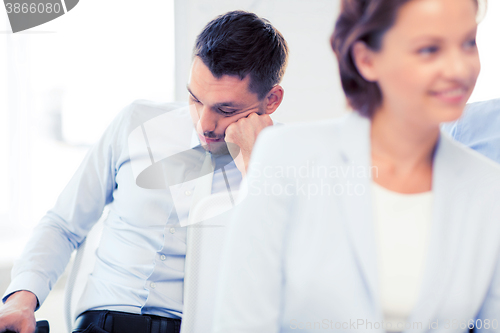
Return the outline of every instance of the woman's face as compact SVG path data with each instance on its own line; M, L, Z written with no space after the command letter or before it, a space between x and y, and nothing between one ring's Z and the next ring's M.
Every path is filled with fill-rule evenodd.
M477 8L474 0L411 0L400 8L395 23L383 36L381 50L371 54L366 68L367 76L373 81L377 81L382 92L383 99L380 111L389 111L414 122L418 122L424 125L436 125L442 122L454 120L460 116L467 101L471 94L480 70L480 62L475 41L477 28L476 17Z

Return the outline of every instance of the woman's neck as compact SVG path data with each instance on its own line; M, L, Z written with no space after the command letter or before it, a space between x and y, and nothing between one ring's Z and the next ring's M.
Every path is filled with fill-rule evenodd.
M432 168L433 154L439 135L439 125L432 126L425 124L417 117L413 119L404 118L386 109L381 108L373 115L371 126L371 149L372 165L375 166L373 177L376 183L391 190L403 193L417 193L432 190Z

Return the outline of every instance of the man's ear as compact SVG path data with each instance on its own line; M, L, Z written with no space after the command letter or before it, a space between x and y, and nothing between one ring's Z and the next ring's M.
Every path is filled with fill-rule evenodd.
M276 85L270 90L264 98L265 99L265 103L264 108L265 114L272 114L278 107L281 103L283 99L284 94L284 90L280 85Z
M361 41L357 41L352 48L352 57L355 65L358 71L363 78L368 81L372 82L377 81L378 77L375 69L374 62L375 52L368 47L365 43Z

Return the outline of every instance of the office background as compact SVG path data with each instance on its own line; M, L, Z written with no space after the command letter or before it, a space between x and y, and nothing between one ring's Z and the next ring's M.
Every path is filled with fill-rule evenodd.
M119 110L135 99L143 98L164 101L187 100L186 85L189 73L192 47L196 36L207 22L217 15L233 9L251 10L270 20L285 36L291 49L289 64L283 83L285 94L284 102L273 117L275 121L288 122L316 120L337 117L346 112L346 104L341 90L334 56L328 44L340 0L182 0L81 0L73 10L53 21L21 33L11 34L6 11L0 10L0 170L0 292L4 290L9 280L9 269L27 240L30 230L53 204L91 144L95 142ZM500 75L500 46L497 35L500 30L500 1L489 1L489 9L479 29L478 41L483 69L470 102L500 97L498 82ZM56 332L61 318L62 304L56 291L38 313L49 318Z

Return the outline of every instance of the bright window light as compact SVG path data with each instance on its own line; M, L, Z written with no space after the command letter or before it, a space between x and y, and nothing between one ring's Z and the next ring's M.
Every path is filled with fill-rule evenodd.
M90 145L96 142L114 117L127 105L137 99L149 99L159 101L174 101L174 0L144 0L140 1L108 0L84 0L68 13L43 25L15 34L10 33L8 18L4 10L0 10L0 69L4 74L0 80L0 245L8 247L19 240L15 237L26 237L27 233L54 204L59 194L75 171Z

